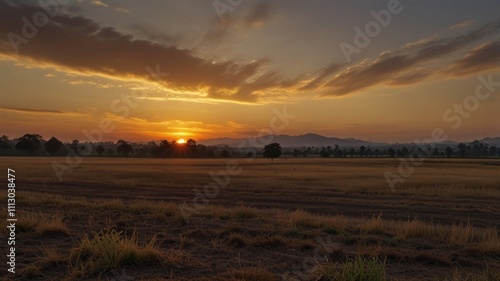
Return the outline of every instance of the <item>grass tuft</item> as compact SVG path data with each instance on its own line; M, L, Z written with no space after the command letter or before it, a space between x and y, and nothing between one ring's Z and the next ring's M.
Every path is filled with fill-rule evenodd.
M381 261L376 258L367 259L357 255L353 260L348 261L339 267L331 264L319 265L314 268L311 275L308 280L313 281L384 281L388 280L386 276L386 268L385 261Z
M53 235L58 234L69 235L69 229L63 221L63 216L60 214L54 214L52 215L40 215L40 221L37 223L35 231L40 235Z
M102 230L99 232L93 232L91 237L85 234L77 248L73 249L71 256L74 271L79 271L84 274L90 274L101 273L127 265L144 265L155 264L161 260L162 255L157 246L155 237L144 247L139 247L137 235L135 231L129 239L121 232L114 230Z

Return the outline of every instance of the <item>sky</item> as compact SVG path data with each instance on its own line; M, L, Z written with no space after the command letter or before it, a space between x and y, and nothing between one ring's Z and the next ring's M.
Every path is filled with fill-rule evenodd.
M500 136L500 2L492 0L462 1L361 0L313 1L284 0L268 1L238 0L141 1L127 0L58 0L22 1L0 0L0 133L12 138L35 132L47 139L54 136L64 141L78 140L135 141L192 139L199 140L222 137L243 138L273 133L295 135L315 133L330 137L353 138L382 142L408 142L432 138L435 129L444 130L446 140L465 141ZM276 119L284 112L291 117L277 126Z

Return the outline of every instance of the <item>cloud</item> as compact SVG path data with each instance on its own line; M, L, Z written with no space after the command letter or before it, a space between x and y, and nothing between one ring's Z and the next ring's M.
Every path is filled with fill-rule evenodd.
M262 1L251 6L249 11L241 16L235 16L234 13L227 13L220 17L214 18L209 29L202 38L197 47L205 45L210 45L218 44L226 40L232 34L240 35L246 31L264 26L272 17L272 9L269 1Z
M116 7L115 9L117 12L129 14L131 13L130 10L127 9L122 7Z
M453 25L449 27L450 30L459 29L461 29L469 26L473 24L476 20L470 20L470 19Z
M19 45L19 53L15 54L7 36L0 37L0 56L10 56L13 60L24 59L35 61L40 64L48 64L84 73L124 79L140 79L163 85L165 88L179 92L200 92L210 99L218 99L248 102L258 102L260 96L265 95L262 90L292 83L273 72L263 71L265 60L259 60L248 63L239 63L235 61L213 61L198 57L190 50L178 48L174 45L166 45L147 40L139 40L130 35L121 33L110 27L103 26L85 17L60 14L50 18L46 26L39 28L38 33L28 43ZM34 15L40 8L18 3L5 1L0 3L1 35L14 31L21 33L22 22L18 20L27 15ZM158 65L161 72L168 73L167 77L153 76L145 69L148 65L154 70Z
M464 58L457 61L445 72L448 74L454 76L460 76L472 74L484 71L491 69L495 69L500 67L500 40L498 40L493 42L489 42L478 47L469 52Z
M335 63L331 63L331 64L322 70L321 70L319 75L317 76L311 81L304 86L299 89L302 90L309 90L317 88L317 87L325 81L323 80L339 70L343 65L344 64Z
M394 51L384 52L372 62L364 61L341 71L320 88L323 90L322 96L339 96L356 93L365 89L379 85L395 85L399 86L413 84L438 74L444 74L441 70L447 66L446 57L478 41L490 38L500 32L500 21L494 21L467 33L446 38L438 38L422 40ZM455 63L451 71L455 73L471 74L486 69L499 66L494 59L498 59L498 44L487 44L472 52L469 56ZM432 68L431 64L438 64L437 69ZM428 69L422 72L423 68Z
M266 23L271 17L272 13L271 8L270 1L265 1L257 3L253 6L252 7L249 13L245 16L244 21L247 26L252 27L260 27Z
M432 70L416 69L418 70L411 71L400 75L395 77L390 80L389 79L388 85L395 86L401 86L413 84L417 83L426 79L432 76L435 72L436 71Z
M426 45L435 40L436 40L437 36L438 35L435 35L422 39L412 42L408 43L401 48L401 50L409 50L421 47Z
M107 9L108 5L102 2L103 1L95 0L91 0L90 3L97 6L106 7Z
M70 115L80 115L76 113L75 113L59 111L60 110L49 110L41 109L21 108L1 107L0 106L0 110L3 111L8 111L24 113L33 114L51 114Z

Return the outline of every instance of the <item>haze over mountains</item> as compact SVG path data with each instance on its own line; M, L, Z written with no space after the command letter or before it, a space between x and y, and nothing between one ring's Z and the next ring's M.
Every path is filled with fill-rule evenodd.
M368 147L386 146L391 144L389 143L372 142L353 138L342 138L328 137L312 133L294 136L286 135L263 135L258 142L256 137L250 138L219 138L200 140L198 143L209 146L219 146L226 145L232 147L236 147L243 143L246 144L251 143L261 143L265 140L270 140L266 142L275 142L280 143L282 147L322 147L338 145L342 147L358 147L363 145ZM489 144L500 145L500 137L490 138L491 137L480 140L480 141ZM445 143L455 144L459 142L449 141Z

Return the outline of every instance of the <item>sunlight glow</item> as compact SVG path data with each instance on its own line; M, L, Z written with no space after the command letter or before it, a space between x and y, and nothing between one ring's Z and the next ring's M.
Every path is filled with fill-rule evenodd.
M179 144L184 144L187 142L183 139L180 139L176 142Z

